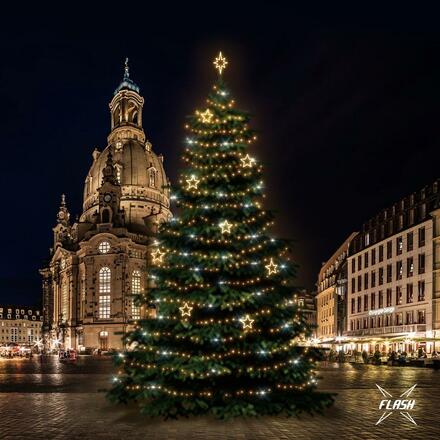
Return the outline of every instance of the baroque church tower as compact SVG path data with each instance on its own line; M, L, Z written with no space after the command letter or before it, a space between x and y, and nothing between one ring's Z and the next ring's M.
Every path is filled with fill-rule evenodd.
M129 330L135 320L140 318L148 312L135 305L134 298L149 288L146 284L149 261L149 248L153 243L159 223L170 219L169 182L164 171L163 156L155 154L150 143L146 138L142 123L143 98L138 87L129 76L128 60L126 60L123 80L117 88L110 103L111 131L107 139L107 146L101 151L93 150L93 162L85 180L83 210L78 220L72 224L64 193L62 197L56 225L53 229L53 246L48 264L41 270L43 291L45 344L47 348L74 348L78 349L97 348L105 349L122 348L122 334Z

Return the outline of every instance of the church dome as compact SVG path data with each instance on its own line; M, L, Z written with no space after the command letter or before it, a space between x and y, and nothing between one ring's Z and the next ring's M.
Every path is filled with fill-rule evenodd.
M111 116L111 132L108 138L108 146L100 153L96 148L93 154L93 163L88 173L85 181L83 211L81 221L93 222L93 218L99 207L99 190L103 180L103 171L105 167L109 150L112 154L118 182L121 186L121 199L120 208L124 210L126 227L132 232L145 233L148 220L154 216L157 221L169 219L171 215L169 208L169 183L164 170L162 155L158 155L153 152L151 143L145 140L145 135L142 125L142 109L144 101L136 89L123 87L117 90L110 104ZM128 78L128 68L126 64L124 80Z

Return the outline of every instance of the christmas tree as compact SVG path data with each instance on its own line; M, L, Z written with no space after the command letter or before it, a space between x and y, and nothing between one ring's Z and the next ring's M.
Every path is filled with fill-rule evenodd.
M118 357L119 372L109 398L119 402L138 401L144 413L153 416L175 417L210 413L222 418L267 414L294 414L319 411L332 403L331 395L316 391L315 362L318 354L303 342L312 333L294 299L292 282L295 274L295 265L289 261L289 247L286 241L272 237L269 231L273 223L273 214L262 206L263 190L262 165L248 153L248 147L257 138L248 125L249 115L235 109L235 103L220 76L228 62L220 52L214 63L220 75L203 108L195 112L186 127L189 132L183 156L184 166L178 188L172 192L180 214L161 227L151 254L152 269L148 275L153 287L138 299L139 305L156 307L156 315L139 321L125 340L130 349Z

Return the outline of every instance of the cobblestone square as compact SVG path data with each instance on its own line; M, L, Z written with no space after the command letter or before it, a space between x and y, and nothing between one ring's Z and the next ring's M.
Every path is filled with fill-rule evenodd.
M79 358L76 364L66 365L53 358L49 358L42 362L38 360L0 360L0 412L1 418L0 439L19 439L30 437L34 439L207 439L351 439L431 439L440 437L440 424L437 413L440 406L439 371L421 368L379 367L366 365L325 365L321 367L320 389L338 393L335 405L323 415L311 416L305 415L298 418L270 417L256 419L234 420L226 422L204 417L200 418L167 421L147 419L139 414L136 407L114 406L107 401L102 390L109 386L113 368L110 358ZM375 425L381 414L378 405L382 397L375 385L377 383L396 397L412 385L417 384L412 396L417 402L411 413L418 426L407 421L396 411L379 425Z

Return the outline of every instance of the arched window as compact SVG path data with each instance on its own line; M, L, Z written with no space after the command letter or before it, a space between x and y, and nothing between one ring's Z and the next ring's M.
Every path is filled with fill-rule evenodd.
M93 176L91 175L89 176L88 185L88 194L90 195L92 193L93 187Z
M65 322L68 320L68 287L67 280L65 280L62 285L62 295L61 302L62 306L61 310L62 316L62 321Z
M102 210L101 217L101 222L104 223L110 223L110 210L109 208L105 208Z
M102 267L99 272L99 318L104 319L109 319L111 311L110 303L111 283L111 271L109 267Z
M149 173L149 186L155 188L156 186L156 182L157 172L155 168L150 168Z
M139 295L141 292L141 272L138 270L133 270L132 275L132 281L131 285L132 295ZM132 300L132 318L135 319L140 319L140 307L135 304L135 297L133 297Z
M115 108L113 114L113 127L118 126L121 120L121 115L119 103Z
M138 111L138 107L136 103L133 101L129 101L128 105L127 114L128 120L126 121L134 124L137 124Z

